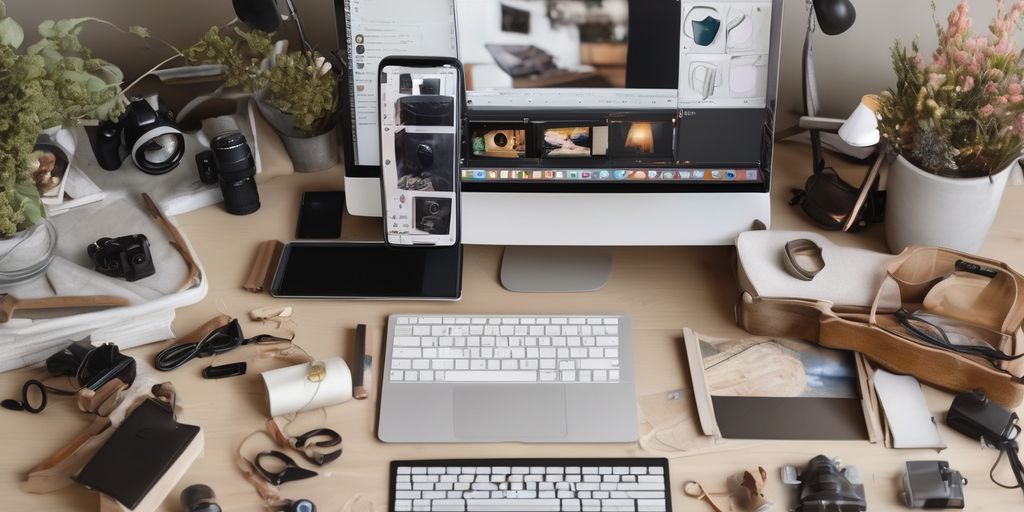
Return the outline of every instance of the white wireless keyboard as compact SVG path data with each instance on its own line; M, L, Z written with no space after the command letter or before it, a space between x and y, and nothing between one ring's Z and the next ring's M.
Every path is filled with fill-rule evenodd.
M620 381L619 350L629 331L619 327L626 323L624 317L584 315L554 316L514 316L502 315L440 316L394 315L389 323L388 346L391 353L390 371L386 377L391 382L477 382L481 383L506 382L614 383Z
M616 459L526 459L395 461L391 464L391 510L398 512L430 511L439 512L507 511L522 512L558 511L589 512L623 511L634 512L671 512L667 459L620 458Z

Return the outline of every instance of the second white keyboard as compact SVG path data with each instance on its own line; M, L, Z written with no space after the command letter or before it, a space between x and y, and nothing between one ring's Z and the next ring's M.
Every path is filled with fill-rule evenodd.
M390 365L386 376L390 382L436 382L613 383L620 381L620 345L629 337L627 317L618 316L576 315L470 315L448 316L414 315L391 315L387 338L390 354Z

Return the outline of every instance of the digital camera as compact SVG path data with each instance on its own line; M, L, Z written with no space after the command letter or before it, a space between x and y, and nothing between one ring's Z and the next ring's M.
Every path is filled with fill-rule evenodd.
M101 122L92 143L93 148L97 161L104 170L112 171L120 168L124 159L129 156L138 169L148 174L159 175L171 171L180 163L185 151L185 137L174 121L173 113L162 104L155 94L147 97L133 99L121 119L117 122L107 121Z

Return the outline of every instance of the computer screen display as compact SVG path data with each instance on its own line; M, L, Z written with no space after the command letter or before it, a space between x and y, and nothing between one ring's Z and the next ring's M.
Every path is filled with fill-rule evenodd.
M678 182L695 183L762 182L765 178L761 170L762 129L771 93L773 1L605 0L338 0L345 5L345 39L351 66L350 96L353 124L353 154L349 161L359 166L380 165L375 74L380 58L389 55L458 56L465 69L469 122L462 174L463 183L520 182ZM751 126L734 126L743 139L722 136L720 145L692 144L682 134L703 132L717 118L747 121ZM597 116L577 116L578 112L605 113ZM736 117L728 110L749 111Z

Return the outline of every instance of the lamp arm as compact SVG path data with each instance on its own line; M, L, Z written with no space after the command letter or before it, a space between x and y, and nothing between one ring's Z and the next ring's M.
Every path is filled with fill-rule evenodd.
M811 38L815 28L814 19L814 8L812 0L806 0L808 17L802 56L802 78L803 108L805 117L813 117L817 115L818 109L818 97L811 42ZM809 131L812 154L812 166L814 174L821 172L825 165L822 150L820 132L812 127Z
M303 27L293 0L285 0L289 11L289 16L295 23L299 37L304 49L311 54L313 51L312 47L305 36Z

